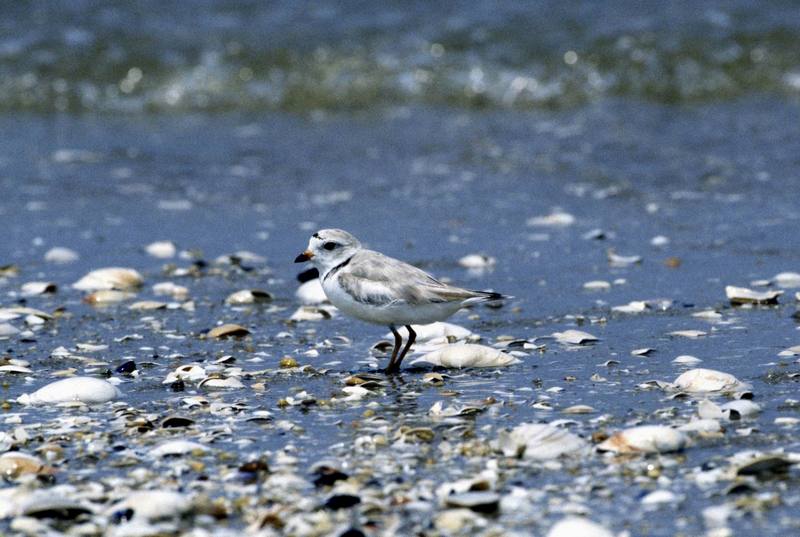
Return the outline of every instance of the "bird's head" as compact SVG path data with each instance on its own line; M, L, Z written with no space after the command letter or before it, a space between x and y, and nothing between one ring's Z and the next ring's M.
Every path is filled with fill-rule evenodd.
M295 263L299 263L309 261L319 269L320 273L324 275L327 271L345 261L353 255L361 248L361 244L354 236L347 232L339 229L324 229L318 231L311 236L306 250L295 258Z

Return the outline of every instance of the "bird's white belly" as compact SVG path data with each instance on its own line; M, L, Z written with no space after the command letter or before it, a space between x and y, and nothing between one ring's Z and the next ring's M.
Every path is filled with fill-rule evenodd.
M335 278L331 278L323 283L323 288L330 302L344 313L364 321L376 324L398 326L412 324L427 324L446 319L462 308L459 302L435 303L412 305L403 302L391 304L384 306L358 302L340 286L335 282Z

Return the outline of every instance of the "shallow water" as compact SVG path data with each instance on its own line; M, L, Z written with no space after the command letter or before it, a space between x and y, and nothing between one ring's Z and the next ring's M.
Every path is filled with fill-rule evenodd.
M796 416L797 379L785 375L800 370L793 358L777 358L778 351L800 342L792 290L788 289L776 307L732 308L725 299L724 285L746 286L784 271L800 271L800 197L797 186L799 107L767 95L744 99L700 106L667 106L635 100L613 101L561 111L476 111L439 107L393 107L378 113L297 115L43 116L19 113L0 115L0 211L7 239L0 244L0 263L17 265L20 274L1 279L4 306L20 303L62 315L28 338L13 337L4 343L7 355L31 361L33 376L5 375L3 398L9 401L50 381L52 372L70 367L95 376L132 358L139 365L139 377L121 377L122 402L155 420L176 412L198 420L185 436L202 439L231 458L204 457L205 470L194 472L172 461L153 462L145 452L172 431L112 433L95 448L67 440L57 482L86 483L128 473L114 465L133 455L136 467L159 471L165 483L234 500L254 490L229 487L231 471L248 460L285 451L299 459L298 473L308 479L308 465L330 458L346 469L373 467L376 481L363 488L367 496L397 480L403 492L476 474L487 466L486 456L440 456L448 443L493 441L499 429L530 421L576 420L569 428L584 437L634 424L683 422L696 412L696 401L638 387L647 380L673 381L684 369L670 362L684 353L750 383L763 413L753 420L728 423L723 437L700 441L681 454L613 464L597 455L564 463L561 470L502 461L501 495L518 486L548 494L530 497L532 509L506 510L487 523L541 535L566 512L582 512L611 529L637 535L701 535L706 529L701 510L736 499L723 494L729 482L702 489L686 476L744 449L798 451L796 429L773 424L777 416ZM547 339L545 352L531 351L521 364L504 369L452 371L441 389L421 382L425 369L413 367L361 402L281 408L280 401L303 390L322 400L340 393L344 375L372 370L370 348L387 330L338 316L327 321L290 324L298 266L290 263L314 229L333 226L349 229L368 245L469 287L493 289L516 296L501 309L476 308L452 319L493 344L500 335L531 339L576 326L601 338L596 345L571 350ZM197 310L129 311L126 303L94 309L70 285L88 271L103 266L131 266L147 280L137 299L153 298L150 285L165 280L188 286ZM177 364L205 364L231 353L246 373L243 389L200 394L247 408L219 413L181 408L181 400L199 390L189 381L180 393L161 382ZM759 495L775 494L779 501L745 502L731 524L735 535L784 535L798 528L795 472L785 478L760 482ZM387 531L397 513L400 533L431 530L433 503L385 504L381 515L364 510L338 523ZM437 434L431 444L391 445L367 454L353 447L380 416L389 441L402 425L432 427ZM47 422L83 412L13 405L5 414L19 418L35 437L23 448L30 452L50 438ZM196 277L171 277L163 265L190 266L191 259L158 260L144 253L144 245L165 238L210 264ZM496 401L475 417L457 418L457 429L427 416L434 401L459 406L490 398ZM87 342L106 344L94 365L48 357L53 348ZM253 286L272 292L276 300L262 307L231 308L222 302L232 291ZM245 325L253 334L242 341L209 341L198 334L222 321ZM268 259L245 270L214 265L216 257L240 250L252 250ZM493 271L472 274L457 265L459 257L478 251L499 259ZM575 224L561 228L530 226L527 219L548 214L557 207L575 216ZM658 487L683 497L678 504L645 509L639 498ZM56 295L19 298L20 284L33 280L53 281L60 287ZM66 265L45 264L43 255L51 246L67 246L80 253L80 261ZM662 298L669 307L636 314L611 313L611 306ZM280 358L288 354L319 372L278 373ZM642 264L612 268L605 254L642 255ZM252 504L219 524L236 528L252 521ZM588 280L621 280L606 292L586 292L581 285ZM722 322L709 322L690 316L709 307L722 312ZM109 405L84 414L107 424L115 409ZM589 415L564 415L560 411L578 403L597 409ZM642 477L640 465L662 465L660 480ZM682 329L702 329L708 336L690 339L668 335ZM318 508L330 494L329 489L304 493ZM272 422L248 421L258 409L272 412ZM353 343L326 347L320 341L343 335ZM657 349L646 358L629 354L641 346ZM583 238L596 227L606 232L603 240ZM664 247L649 244L657 234L670 238ZM532 406L547 399L553 411ZM316 346L319 357L303 355Z

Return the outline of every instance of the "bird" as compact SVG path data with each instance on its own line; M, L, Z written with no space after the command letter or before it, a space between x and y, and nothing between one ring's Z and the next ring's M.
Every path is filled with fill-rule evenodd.
M401 363L417 337L411 324L426 324L445 320L464 307L484 302L491 302L511 298L500 293L470 290L443 283L421 269L373 250L365 249L356 237L342 229L322 229L312 234L306 249L294 259L295 263L311 262L318 271L322 287L329 301L345 314L369 323L387 325L394 336L395 342L386 372L392 374L399 372ZM402 337L396 329L404 325L409 336L404 346Z

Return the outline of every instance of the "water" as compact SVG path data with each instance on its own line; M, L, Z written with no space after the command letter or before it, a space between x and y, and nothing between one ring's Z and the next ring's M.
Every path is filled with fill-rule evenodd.
M607 527L637 535L701 535L708 529L701 510L737 500L724 492L730 481L701 488L690 475L745 449L797 451L796 429L775 425L775 417L795 416L797 363L776 353L800 342L792 288L773 307L734 310L725 300L724 285L746 286L784 271L800 272L799 118L796 83L798 17L791 3L692 3L565 6L549 2L532 11L511 4L406 4L309 7L281 1L268 5L229 3L104 6L77 3L5 5L1 33L0 196L0 265L15 264L21 274L0 280L4 307L18 303L65 314L30 338L3 341L7 354L32 362L33 376L5 376L2 398L9 401L50 381L52 372L71 367L96 375L132 357L141 375L122 379L123 402L154 419L178 412L198 421L185 435L230 454L230 459L205 457L207 482L178 462L149 460L146 449L175 433L115 434L101 443L99 462L87 445L67 440L57 482L88 483L127 474L124 457L137 456L136 466L157 473L152 483L252 503L219 525L237 529L249 524L265 498L290 503L292 496L235 487L228 474L239 464L264 455L273 466L282 450L300 459L299 475L320 458L376 473L375 482L359 484L365 498L397 486L405 495L486 469L486 456L443 457L446 441L490 443L501 428L532 421L577 420L569 429L585 438L632 424L684 422L696 412L695 403L637 387L648 379L671 381L684 370L670 361L684 353L751 383L763 413L753 420L727 423L724 437L699 441L679 456L650 457L640 464L662 465L663 480L643 479L639 460L609 464L597 455L551 470L500 460L502 495L519 486L548 493L531 501L535 512L508 510L489 522L539 535L577 505ZM362 403L280 408L280 401L303 389L321 400L336 396L349 373L370 371L370 348L387 330L342 317L317 323L285 324L297 304L294 258L317 227L347 228L369 246L469 287L498 290L516 297L501 310L479 308L453 318L492 343L501 335L532 339L568 328L587 330L601 339L597 345L572 351L553 343L507 370L451 372L442 389L425 384L421 368L412 368ZM136 313L122 305L94 310L69 285L91 269L113 265L137 268L147 281L138 298L153 298L149 285L169 280L189 287L197 309ZM182 363L208 363L232 353L245 371L245 389L203 396L248 407L233 414L183 409L180 401L198 388L177 394L161 383L167 372ZM731 524L735 535L784 535L796 530L796 471L783 478L758 482L759 493L781 499L773 505L746 494ZM32 452L48 438L48 423L65 414L96 419L96 431L117 431L112 407L85 412L13 406L7 412L39 435L20 449ZM373 416L384 418L389 443L403 425L432 427L437 435L432 445L383 447L370 456L354 448L365 428L380 429ZM362 527L373 516L384 532L400 514L400 533L430 531L438 503L428 509L395 503L376 516L361 510L341 523ZM191 265L191 259L156 260L143 252L144 245L165 238L210 264L198 278L173 278L164 264ZM499 402L461 422L465 437L426 415L432 403L475 404L491 396ZM81 342L108 343L98 366L49 358L51 350ZM253 286L276 295L268 307L236 310L222 304L228 293ZM253 332L246 340L215 342L197 336L221 321L241 323ZM248 271L214 265L217 256L247 249L268 258ZM638 501L656 487L684 496L684 502L648 512ZM473 274L458 266L458 258L476 251L498 258L494 271ZM557 208L576 216L573 226L543 229L527 222ZM60 288L54 296L20 298L19 285L30 280L54 281ZM48 265L42 258L51 246L69 246L82 256L74 265ZM663 298L670 306L635 315L612 313L611 306ZM288 354L324 373L278 373L278 361ZM642 264L612 268L607 249L643 256ZM311 489L301 510L317 510L331 492ZM581 285L589 280L619 281L607 292L588 292ZM536 89L507 96L518 78L535 77ZM722 312L723 323L710 323L691 316L710 307ZM559 411L576 404L592 405L594 415L564 415ZM668 333L688 329L705 330L704 338L686 340ZM340 334L352 344L328 347L317 344ZM272 422L248 421L258 409L272 412ZM630 356L631 349L655 347L649 357ZM666 246L650 245L658 234L669 238ZM548 398L554 412L533 407ZM604 240L584 238L599 227Z

